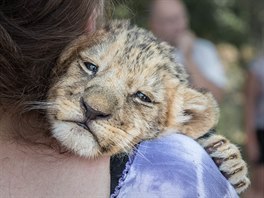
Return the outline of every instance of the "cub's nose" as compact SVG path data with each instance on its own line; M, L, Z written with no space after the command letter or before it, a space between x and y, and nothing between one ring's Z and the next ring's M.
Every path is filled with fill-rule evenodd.
M110 117L110 114L105 113L94 109L86 102L85 101L82 97L80 102L82 107L85 111L85 116L87 121L93 120L106 118Z

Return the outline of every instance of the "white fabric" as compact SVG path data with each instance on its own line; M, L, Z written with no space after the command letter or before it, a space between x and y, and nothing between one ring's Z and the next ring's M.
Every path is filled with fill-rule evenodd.
M264 57L261 57L257 59L253 61L253 62L251 65L250 70L257 78L260 86L261 92L258 98L258 100L256 104L256 122L257 128L262 129L264 129Z
M220 88L225 88L227 81L224 70L223 66L218 56L217 51L213 44L210 42L206 40L202 39L196 39L195 43L194 41L193 58L196 65L197 63L198 68L207 80L211 82L215 85ZM184 64L184 58L181 52L177 50L176 55L176 57L178 61L182 64Z

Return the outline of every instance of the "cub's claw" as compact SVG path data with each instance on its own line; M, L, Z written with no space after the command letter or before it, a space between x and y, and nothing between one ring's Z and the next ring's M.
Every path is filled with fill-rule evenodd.
M237 193L241 193L247 189L250 184L250 180L248 178L248 171L247 166L244 160L242 159L240 151L237 146L231 143L224 137L220 135L211 134L209 135L201 138L197 140L205 149L210 156L211 156L215 163L219 168L219 169L222 173L228 180L233 186L236 189Z

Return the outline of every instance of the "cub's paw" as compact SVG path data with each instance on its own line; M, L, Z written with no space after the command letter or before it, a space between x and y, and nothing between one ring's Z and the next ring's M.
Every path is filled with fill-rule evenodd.
M214 161L222 173L228 180L233 186L236 190L237 193L241 193L247 189L250 184L250 180L248 178L248 172L247 165L243 159L242 159L240 151L237 146L231 143L224 137L220 135L211 134L206 137L199 138L197 141L202 145Z

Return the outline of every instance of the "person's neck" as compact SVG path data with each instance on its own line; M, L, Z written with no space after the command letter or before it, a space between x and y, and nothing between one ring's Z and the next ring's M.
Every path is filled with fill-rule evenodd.
M3 139L7 139L5 138L11 139L13 137L13 133L11 129L12 127L11 116L8 111L8 110L1 106L0 107L0 140Z
M57 141L52 138L48 134L48 128L44 120L41 120L39 116L34 113L28 113L21 115L19 112L9 111L0 106L0 141L8 142L30 146L35 146L43 148L52 148L61 152L60 147Z

